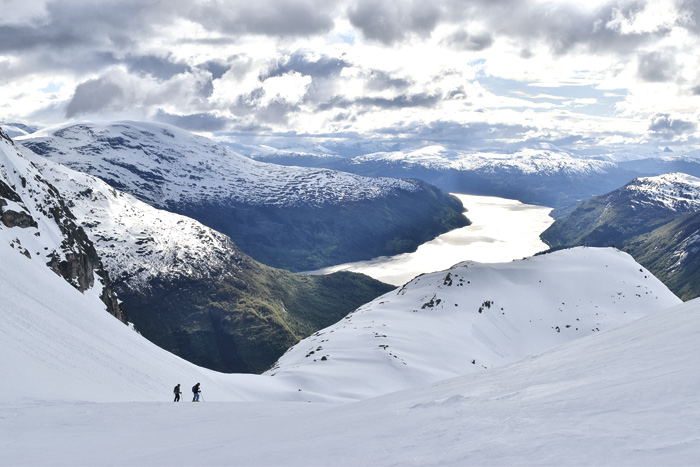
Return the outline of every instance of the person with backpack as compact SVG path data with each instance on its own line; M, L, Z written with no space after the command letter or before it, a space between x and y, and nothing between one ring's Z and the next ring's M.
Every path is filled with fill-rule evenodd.
M182 392L180 390L180 385L179 383L175 386L174 391L175 397L174 402L179 402L180 400L180 394L182 394Z
M199 401L200 397L200 395L199 395L201 391L200 388L200 384L199 382L192 388L193 396L193 402L198 401Z

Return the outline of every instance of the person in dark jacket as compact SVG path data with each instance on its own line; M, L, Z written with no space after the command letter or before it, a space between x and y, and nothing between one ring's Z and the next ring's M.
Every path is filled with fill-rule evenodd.
M200 384L199 382L192 388L193 396L193 402L198 401L199 401L200 396L199 395L201 391L200 388Z
M180 400L180 394L182 394L182 392L180 390L180 384L177 384L174 389L175 399L174 397L174 402L179 402Z

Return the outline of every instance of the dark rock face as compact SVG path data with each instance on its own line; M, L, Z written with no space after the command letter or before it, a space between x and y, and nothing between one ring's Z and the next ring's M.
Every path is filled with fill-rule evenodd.
M24 228L33 227L37 229L38 225L31 215L22 212L18 212L10 210L5 210L0 213L0 220L5 226L10 228L15 227Z

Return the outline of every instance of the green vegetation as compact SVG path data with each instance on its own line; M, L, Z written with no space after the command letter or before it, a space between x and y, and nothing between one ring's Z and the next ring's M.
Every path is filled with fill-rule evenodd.
M241 269L232 274L225 271L216 279L198 280L186 279L165 283L153 283L148 291L132 291L122 284L119 291L138 330L146 337L158 345L196 364L219 371L259 373L268 369L290 346L320 329L335 323L357 307L394 288L361 274L341 272L326 276L309 276L271 268L247 259Z

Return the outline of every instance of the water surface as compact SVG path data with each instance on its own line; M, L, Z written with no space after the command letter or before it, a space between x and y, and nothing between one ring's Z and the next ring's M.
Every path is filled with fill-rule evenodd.
M444 270L459 262L470 260L481 262L505 262L529 256L546 249L548 249L538 236L554 222L549 215L552 208L525 204L518 201L495 197L454 194L460 199L467 210L466 215L473 223L469 226L453 230L419 246L415 252L375 258L371 260L341 264L312 272L312 274L325 274L342 270L361 272L381 281L396 285L402 285L419 274Z

